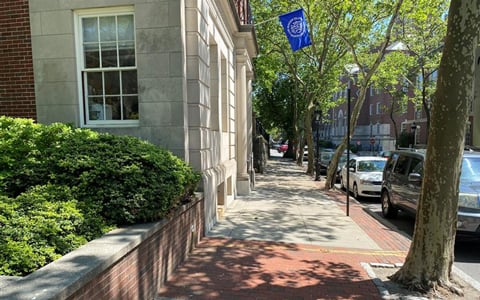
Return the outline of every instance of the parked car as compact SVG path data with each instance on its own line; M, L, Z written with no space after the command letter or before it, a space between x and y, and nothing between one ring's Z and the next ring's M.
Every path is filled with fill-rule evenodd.
M306 161L308 161L308 146L304 146L303 156L303 160Z
M324 151L326 150L321 150L319 154L319 168L320 174L325 175L327 172L328 167L332 158L334 154L334 151L328 151L330 150Z
M389 158L391 156L392 152L393 151L381 151L378 155L382 157Z
M330 163L332 159L334 154L334 150L332 149L323 149L323 150L319 155L319 173L322 175L326 175L327 171L330 166ZM347 156L346 152L344 153L343 153L339 160L339 162L337 168L335 181L340 183L341 175L341 169L345 164L347 160ZM358 157L354 153L350 153L350 158Z
M390 218L396 217L399 209L408 214L416 216L417 205L421 190L425 155L425 151L405 151L394 151L388 160L383 174L383 178L381 200L383 217ZM480 152L464 152L459 187L457 233L462 234L480 234Z
M340 158L337 168L335 181L336 183L341 182L341 176L342 178L341 171L342 169L345 165L347 161L347 154L345 153L344 152ZM356 154L350 153L349 157L350 159L358 157Z
M279 153L283 153L287 151L288 149L288 145L286 142L285 144L281 144L278 148L279 149L277 149Z
M280 143L276 142L272 142L271 145L271 149L279 151L278 150L280 146Z
M341 171L341 187L344 188L347 186L347 170L350 172L348 186L349 190L352 191L355 198L362 197L380 197L383 171L387 160L386 158L375 156L359 156L352 159L344 165Z

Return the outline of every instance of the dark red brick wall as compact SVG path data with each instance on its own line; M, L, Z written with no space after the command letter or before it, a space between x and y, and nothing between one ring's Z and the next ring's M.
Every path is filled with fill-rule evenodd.
M4 115L16 117L24 117L36 119L35 95L32 53L30 24L28 0L2 0L0 3L0 115Z
M154 299L163 283L167 281L177 266L185 260L188 254L204 235L204 199L198 201L189 208L175 215L158 231L102 273L78 290L67 299L72 300L111 299L126 299L133 300Z

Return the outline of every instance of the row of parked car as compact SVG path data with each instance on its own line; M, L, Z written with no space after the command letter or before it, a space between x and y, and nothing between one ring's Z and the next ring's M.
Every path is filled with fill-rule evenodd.
M391 152L387 158L372 156L362 156L354 157L342 167L340 178L342 189L348 185L349 190L353 192L354 197L380 197L383 217L392 218L397 216L399 209L407 214L415 216L422 187L423 169L426 154L424 150L400 150ZM480 152L465 151L463 156L459 188L457 234L480 235ZM346 182L346 174L349 169L349 183Z

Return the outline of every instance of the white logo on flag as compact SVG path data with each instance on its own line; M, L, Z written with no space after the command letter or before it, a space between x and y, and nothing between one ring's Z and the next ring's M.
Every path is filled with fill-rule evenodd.
M295 17L288 21L287 27L289 33L292 37L297 38L302 36L305 34L306 28L304 25L303 19L300 17Z

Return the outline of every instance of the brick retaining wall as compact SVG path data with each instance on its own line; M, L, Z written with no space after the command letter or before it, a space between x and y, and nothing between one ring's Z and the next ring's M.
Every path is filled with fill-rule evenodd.
M4 288L0 289L0 299L18 300L29 299L43 300L50 299L70 299L74 300L99 299L153 299L161 286L169 277L178 265L185 260L188 254L204 235L204 201L202 197L197 200L180 208L170 219L148 224L142 224L115 230L96 240L92 241L58 260Z

